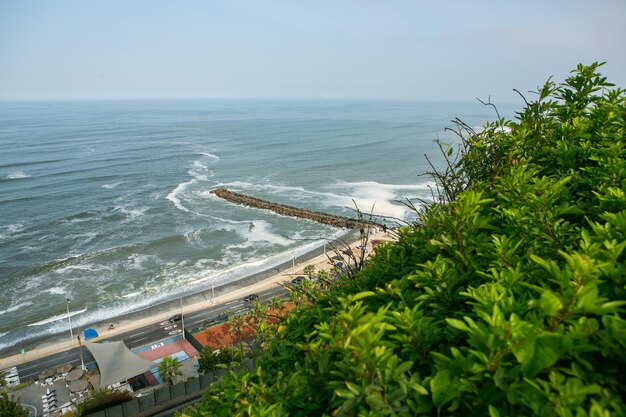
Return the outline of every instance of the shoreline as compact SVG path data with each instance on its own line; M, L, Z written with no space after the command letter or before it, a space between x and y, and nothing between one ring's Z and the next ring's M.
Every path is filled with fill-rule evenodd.
M293 274L300 274L305 266L311 264L315 265L317 269L327 269L328 265L327 253L332 252L332 248L325 251L323 246L308 251L296 258L296 269L292 271L292 261L287 261L276 266L253 274L233 282L215 288L215 299L211 300L211 289L201 291L182 297L184 301L184 314L193 313L212 306L228 302L243 297L251 292L259 291L289 280ZM83 328L91 327L97 331L100 336L89 340L93 342L99 342L110 337L162 321L181 311L180 298L163 302L153 306L103 321L97 322ZM24 356L19 353L20 346L13 346L0 353L0 369L21 364L73 348L78 346L78 341L70 341L65 332L27 342L29 348ZM360 231L348 230L339 237L329 241L333 243L348 244L353 248L360 242ZM370 233L369 239L370 243L367 252L367 257L372 253L371 239L392 240L386 237L386 233L380 231L376 233ZM114 330L109 330L109 324L114 324Z

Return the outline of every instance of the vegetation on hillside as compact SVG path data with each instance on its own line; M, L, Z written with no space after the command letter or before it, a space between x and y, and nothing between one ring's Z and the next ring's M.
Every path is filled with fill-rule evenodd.
M6 370L0 370L0 417L29 417L29 411L24 409L20 404L19 399L9 394L7 384L5 379L6 377Z
M626 323L624 319L626 267L626 95L598 73L599 64L578 67L561 85L549 80L511 121L501 119L487 125L478 133L459 122L460 143L458 159L451 149L446 168L434 173L441 191L438 202L425 208L414 225L400 229L398 243L382 245L363 270L321 292L309 287L306 298L287 315L263 327L263 339L253 370L232 372L213 384L202 403L181 413L186 416L418 416L615 416L626 415Z

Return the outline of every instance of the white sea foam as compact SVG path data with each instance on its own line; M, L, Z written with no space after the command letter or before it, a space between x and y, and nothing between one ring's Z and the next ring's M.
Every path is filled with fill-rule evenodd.
M188 174L199 181L209 181L209 177L214 176L214 173L209 169L207 165L204 164L200 161L197 160L193 162L193 166L188 170Z
M26 280L19 281L19 289L20 293L25 294L37 294L40 290L42 286L43 276L38 274L37 276L33 276ZM21 297L24 298L26 297Z
M4 226L0 226L0 239L5 239L13 236L23 231L25 227L24 224L20 223L16 223L14 224L9 224Z
M29 324L30 327L38 326L55 322L61 320L63 320L76 315L79 314L83 313L88 310L86 309L81 309L83 310L71 311L68 315L67 313L51 317L47 319L33 323Z
M156 302L180 297L182 288L187 293L210 289L212 281L217 286L236 281L259 271L272 268L290 259L295 255L297 257L314 248L322 245L324 240L319 240L294 250L288 249L277 255L243 263L239 262L233 262L241 252L233 253L234 257L224 264L232 266L218 271L214 268L221 263L211 259L205 259L204 262L196 261L193 265L186 261L178 263L169 262L164 265L171 267L171 275L176 276L177 280L169 279L158 282L150 281L144 284L144 289L117 296L119 301L114 301L101 308L88 312L84 309L70 312L74 326L83 326L140 310L152 305ZM49 334L55 334L67 330L67 314L62 314L28 325L34 329L25 337L8 336L7 340L0 334L0 349L20 344L25 340ZM198 267L204 267L204 263L209 267L200 272L181 273L181 269L186 266L193 266L195 271ZM338 237L343 231L337 231L332 237ZM262 229L262 225L257 224L257 228Z
M215 161L219 161L220 159L219 157L213 154L206 152L200 152L200 154L209 158Z
M7 175L8 180L9 179L17 179L28 178L31 176L21 171L18 171Z
M205 171L208 171L208 167L200 162L201 161L194 161L193 166L196 168L198 168Z
M264 242L276 245L285 246L291 245L294 242L278 234L272 232L270 224L266 221L262 220L253 220L247 231L241 235L246 238L248 246L257 242Z
M42 292L46 292L52 294L63 295L67 294L67 292L65 288L57 287L53 287L48 289L42 290Z
M187 241L195 245L200 246L203 244L202 240L200 236L203 231L203 229L194 229L196 230L191 230L184 233L184 236Z
M189 186L197 183L197 179L192 179L192 180L178 184L176 188L165 197L170 201L180 210L186 212L190 212L190 210L183 206L181 201L179 197Z
M259 190L264 188L265 186L261 184L255 184L247 182L237 181L232 181L234 182L230 182L220 183L215 186L218 187L233 188L254 189Z
M139 295L143 294L147 291L144 290L139 291L121 295L124 298L130 298L135 297Z
M20 253L25 254L33 252L36 252L41 250L41 247L37 247L28 245L25 245L20 247Z
M410 209L395 202L396 200L404 198L412 198L427 190L435 183L425 183L408 185L404 184L385 184L372 181L366 181L364 182L340 182L330 187L342 190L350 190L349 195L335 195L327 199L327 203L331 205L347 207L354 209L358 208L363 213L368 214L371 212L376 215L387 216L400 219L404 219L410 214Z
M299 193L308 193L310 192L301 187L297 186L288 186L268 184L254 183L247 182L243 181L233 181L231 182L219 183L216 187L235 188L250 190L266 190L287 191Z
M505 133L509 134L513 131L512 130L509 126L503 126L497 129L500 130ZM474 126L473 129L476 133L480 133L484 131L485 130L483 125L479 125L481 126Z
M91 232L75 234L67 235L65 237L66 240L75 241L79 241L79 244L85 244L91 242L94 238L98 236L98 233L94 231L89 231Z
M326 206L331 206L354 209L356 203L359 210L366 214L373 210L373 214L401 219L406 219L410 212L407 207L397 203L396 200L424 195L429 186L433 186L432 181L418 184L386 184L373 181L353 182L339 182L328 187L342 192L318 191L307 190L302 187L268 184L258 184L240 181L235 181L218 184L219 187L231 188L255 191L266 191L283 195L287 194L298 198L304 195L322 202Z
M198 181L209 181L209 177L205 174L199 173L195 171L192 169L191 168L188 172L188 174Z
M120 181L122 182L118 182L110 184L106 184L102 185L102 188L108 189L112 189L115 188L120 185L124 183L124 181Z
M85 263L87 264L81 264L71 265L60 267L55 269L54 272L58 274L63 274L72 271L96 271L100 270L100 266L89 263Z
M152 259L157 258L155 255L131 254L133 255L128 256L127 261L129 262L125 262L126 269L142 270L144 266L144 263Z
M235 266L232 266L218 272L210 270L188 277L180 277L185 281L187 286L194 287L207 288L207 284L213 280L215 286L222 285L233 282L248 276L257 272L273 268L293 258L293 256L298 257L310 251L323 245L326 239L322 239L293 249L288 249L276 255L252 261L248 261L244 263L227 263ZM339 230L329 238L334 239L342 235L344 232ZM229 248L234 248L239 245L234 245Z
M116 206L115 205L114 210L119 212L125 214L127 218L135 218L144 215L147 210L149 210L149 207L134 207L120 206Z
M25 301L25 302L20 303L12 306L4 310L0 310L0 315L7 313L16 311L20 309L20 308L27 307L33 304L33 303L29 301Z
M206 265L216 262L214 260L210 259L199 259L194 263L194 267L197 268L206 268Z

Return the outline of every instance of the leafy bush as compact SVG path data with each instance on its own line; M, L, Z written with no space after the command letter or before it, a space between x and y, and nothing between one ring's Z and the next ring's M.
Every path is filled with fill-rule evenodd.
M12 387L12 390L15 391L22 389L31 385L34 383L34 380L28 380Z
M219 369L222 367L230 364L233 358L234 354L233 350L227 347L222 347L216 352L210 347L206 347L201 350L198 360L199 366L199 372L206 373Z
M85 401L77 404L77 408L76 415L81 416L85 416L114 406L133 399L132 395L127 392L111 391L104 387L93 393L93 396Z
M626 322L624 318L626 267L626 140L626 96L623 89L615 89L598 73L599 63L588 66L581 65L559 86L550 80L537 92L537 100L526 104L514 121L500 119L476 133L460 124L461 150L444 171L434 173L444 194L441 201L420 213L417 224L400 229L398 243L381 245L365 269L324 292L318 292L314 301L297 305L289 315L272 325L271 340L264 345L252 372L230 373L211 387L204 402L182 414L190 416L317 416L384 415L545 416L626 416L626 354Z

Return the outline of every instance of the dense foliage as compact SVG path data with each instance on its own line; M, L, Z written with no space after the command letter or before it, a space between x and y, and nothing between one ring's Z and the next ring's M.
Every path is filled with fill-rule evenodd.
M0 388L0 417L28 417L30 414L28 410L23 408L15 398L11 396L4 390Z
M598 64L578 67L560 86L549 80L513 121L498 120L476 133L464 127L459 159L436 176L447 199L422 211L416 224L400 230L398 243L382 245L363 271L323 292L318 291L284 318L264 329L262 348L252 372L231 373L213 385L200 405L183 413L188 416L353 416L455 415L472 416L626 416L626 322L624 318L626 266L626 140L626 95L598 74Z
M20 404L18 399L8 393L8 389L6 379L6 370L0 370L0 417L25 417L29 416L29 412L23 408Z
M220 369L224 365L230 364L234 355L233 350L228 347L223 347L216 351L215 351L210 347L205 347L200 351L198 359L199 368L198 371L202 373L208 373L212 371Z
M86 416L128 401L133 399L132 395L128 392L112 391L104 387L98 390L93 392L91 397L84 401L76 404L77 410L74 412L71 411L64 414L64 417L69 416Z

